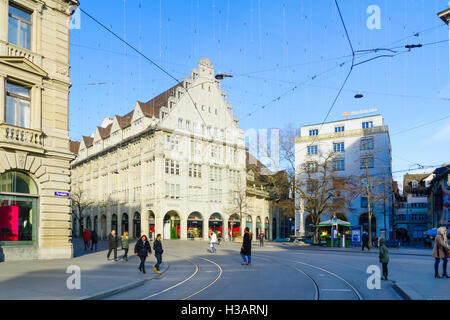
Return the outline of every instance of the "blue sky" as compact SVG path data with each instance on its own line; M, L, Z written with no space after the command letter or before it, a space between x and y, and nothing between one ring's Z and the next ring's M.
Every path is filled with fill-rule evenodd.
M231 73L234 77L223 81L222 85L244 129L284 128L289 124L296 126L322 122L350 67L350 49L333 0L294 0L290 1L258 0L109 0L83 1L80 6L179 79L188 75L202 57L209 57L218 72ZM377 108L390 128L394 171L408 169L416 163L423 165L437 165L450 162L450 118L406 132L401 131L450 115L449 52L449 42L444 42L389 57L377 59L355 68L328 120L338 120L342 112L364 109ZM123 115L134 107L136 100L146 101L175 84L173 80L118 41L82 13L80 29L71 30L71 77L73 84L70 96L70 137L78 141L82 135L90 135L106 116ZM341 0L339 3L354 49L390 48L410 44L449 40L448 28L435 14L448 7L448 0ZM370 15L366 11L370 5L378 5L381 15L381 29L370 30L365 23ZM356 100L353 96L361 91L365 98ZM358 57L357 61L372 58L374 54ZM281 95L280 100L260 108ZM296 85L297 89L284 94ZM396 173L397 178L404 173Z

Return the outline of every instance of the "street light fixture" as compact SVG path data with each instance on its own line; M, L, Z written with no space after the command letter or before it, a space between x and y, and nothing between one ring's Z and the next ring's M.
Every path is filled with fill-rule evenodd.
M215 77L216 80L222 80L227 77L233 77L232 75L224 74L217 74Z
M354 97L355 99L359 99L364 97L364 95L360 93L357 93Z

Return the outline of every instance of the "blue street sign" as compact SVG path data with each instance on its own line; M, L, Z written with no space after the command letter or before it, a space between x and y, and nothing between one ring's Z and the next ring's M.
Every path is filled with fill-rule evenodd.
M351 236L351 244L354 245L361 245L362 239L362 226L354 226L350 228Z
M55 196L64 197L69 197L70 195L69 193L61 192L55 192L55 194L54 192Z

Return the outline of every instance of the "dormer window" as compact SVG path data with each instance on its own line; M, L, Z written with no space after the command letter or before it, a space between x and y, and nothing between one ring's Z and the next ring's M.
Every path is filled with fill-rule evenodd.
M8 30L8 41L13 44L26 49L30 51L31 45L31 30L32 26L31 17L31 13L11 4L9 5Z
M414 180L411 182L412 188L418 188L418 182L415 180Z

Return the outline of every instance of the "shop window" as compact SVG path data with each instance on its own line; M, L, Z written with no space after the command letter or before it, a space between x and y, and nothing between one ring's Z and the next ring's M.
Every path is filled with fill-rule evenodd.
M0 175L0 244L4 245L11 244L32 244L36 239L37 194L38 194L37 186L31 178L25 174L20 172L8 172Z

